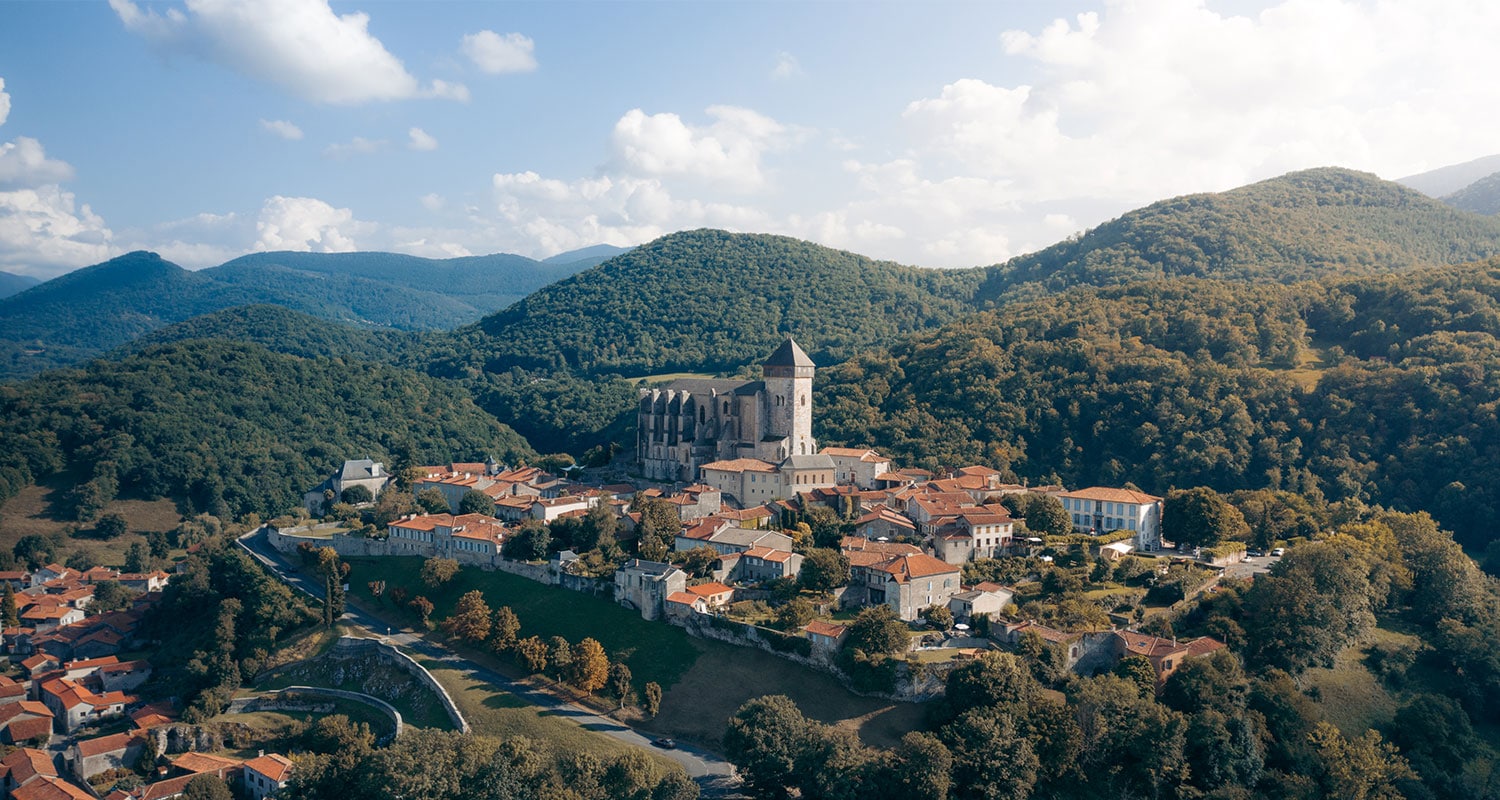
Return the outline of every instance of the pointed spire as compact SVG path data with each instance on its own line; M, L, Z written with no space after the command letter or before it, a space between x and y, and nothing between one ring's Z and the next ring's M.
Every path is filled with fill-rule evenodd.
M788 337L763 365L770 367L816 367L815 363L796 343L789 335Z

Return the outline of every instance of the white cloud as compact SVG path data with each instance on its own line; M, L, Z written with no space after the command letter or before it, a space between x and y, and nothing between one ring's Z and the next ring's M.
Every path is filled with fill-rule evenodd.
M691 126L675 113L647 114L640 109L633 109L619 119L614 128L612 142L616 157L626 171L643 176L688 176L740 191L757 188L765 182L761 161L766 152L781 145L788 132L787 128L774 120L749 109L724 105L708 107L707 114L715 121L707 126Z
M0 192L0 269L44 279L50 278L74 268L102 261L113 255L110 245L113 235L102 219L86 205L78 205L75 196L55 185Z
M290 141L301 140L304 136L303 132L298 126L291 122L283 120L272 120L260 119L260 125L262 129L276 136Z
M408 148L413 150L422 151L431 151L438 149L438 142L435 138L418 127L411 127L408 132Z
M319 199L303 197L286 197L277 195L267 199L259 214L256 224L257 238L251 248L255 250L285 250L331 252L347 252L358 249L353 236L374 231L373 225L355 220L352 210L345 208L337 208Z
M495 174L492 179L496 208L508 232L495 241L500 248L515 252L550 254L593 244L604 243L626 246L637 244L676 230L704 226L738 230L764 230L770 223L770 218L760 211L732 204L676 199L660 179L626 176L589 178L569 181L545 178L533 172Z
M803 71L799 61L794 55L786 52L778 52L775 57L775 62L771 72L771 77L778 79L788 79L802 75Z
M519 33L499 34L490 30L483 30L477 33L465 35L461 42L461 51L482 71L492 74L530 72L537 69L533 40Z
M132 0L110 0L110 4L128 30L167 50L184 52L222 65L316 103L346 105L420 97L467 100L469 92L460 85L436 81L423 86L368 29L369 17L365 13L336 14L325 0L262 0L253 4L226 0L185 0L184 10L172 6L163 13L137 6Z
M19 137L12 142L0 144L0 187L29 186L45 183L56 183L73 178L73 168L65 162L48 158L40 141L27 137Z
M361 137L355 137L347 142L330 144L323 151L324 157L339 159L357 155L368 155L376 153L386 148L391 144L386 140L374 140Z
M0 77L0 125L3 125L8 117L11 106L10 95L3 90L5 85L3 77Z
M434 212L442 210L446 204L446 199L441 195L437 193L430 193L419 198L419 201L424 208L429 211Z

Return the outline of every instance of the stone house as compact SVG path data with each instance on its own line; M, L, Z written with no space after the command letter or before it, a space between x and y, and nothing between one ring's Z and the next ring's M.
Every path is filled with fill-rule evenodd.
M631 559L617 569L614 576L616 600L623 605L639 610L644 619L653 620L661 617L666 597L674 593L685 591L687 575L680 569L670 564L639 559Z

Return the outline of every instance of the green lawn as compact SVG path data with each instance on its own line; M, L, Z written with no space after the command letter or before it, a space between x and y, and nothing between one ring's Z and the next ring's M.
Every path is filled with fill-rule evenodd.
M628 751L631 746L591 731L556 713L530 705L511 694L441 662L417 657L418 662L428 670L448 692L476 734L505 738L521 735L550 744L557 752L588 751L604 759Z
M422 559L415 557L351 559L350 590L367 607L393 608L390 602L379 603L369 594L368 582L385 579L388 587L404 586L413 597L421 593L435 604L434 622L448 616L461 595L476 588L483 592L490 607L511 606L521 622L521 636L562 637L574 644L590 636L601 643L612 660L623 660L630 668L638 687L653 680L665 688L677 683L703 652L703 642L694 639L678 627L642 619L639 613L608 600L545 585L504 572L489 572L470 567L462 569L454 579L437 589L429 589L419 581ZM405 611L411 624L417 619Z
M369 581L386 580L388 588L403 585L411 595L423 594L435 603L434 622L447 616L462 593L479 588L492 608L508 604L519 616L523 635L562 636L575 643L588 636L601 642L612 659L622 657L632 672L637 691L651 680L665 688L661 716L644 724L648 729L717 749L729 717L746 701L768 694L790 695L808 717L854 729L869 745L892 746L904 733L922 727L925 709L919 705L860 697L848 691L834 677L757 649L693 637L666 622L651 622L612 601L534 582L514 575L465 567L451 582L434 591L422 586L419 577L421 558L351 559L351 592L361 604L389 616L393 605L375 601L368 592ZM480 687L464 687L464 694L487 692L499 696L471 700L469 704L521 713L504 705L515 698ZM521 724L508 714L491 723L498 729ZM406 624L416 624L416 618L403 610ZM470 711L454 696L466 715Z

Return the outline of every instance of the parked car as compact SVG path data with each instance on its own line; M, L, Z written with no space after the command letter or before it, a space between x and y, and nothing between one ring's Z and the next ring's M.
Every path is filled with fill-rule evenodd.
M1277 547L1270 551L1271 556L1275 557L1279 557L1283 556L1285 552L1285 548L1281 547Z
M655 738L651 743L658 748L670 750L671 749L676 749L677 745L673 739L667 738Z

